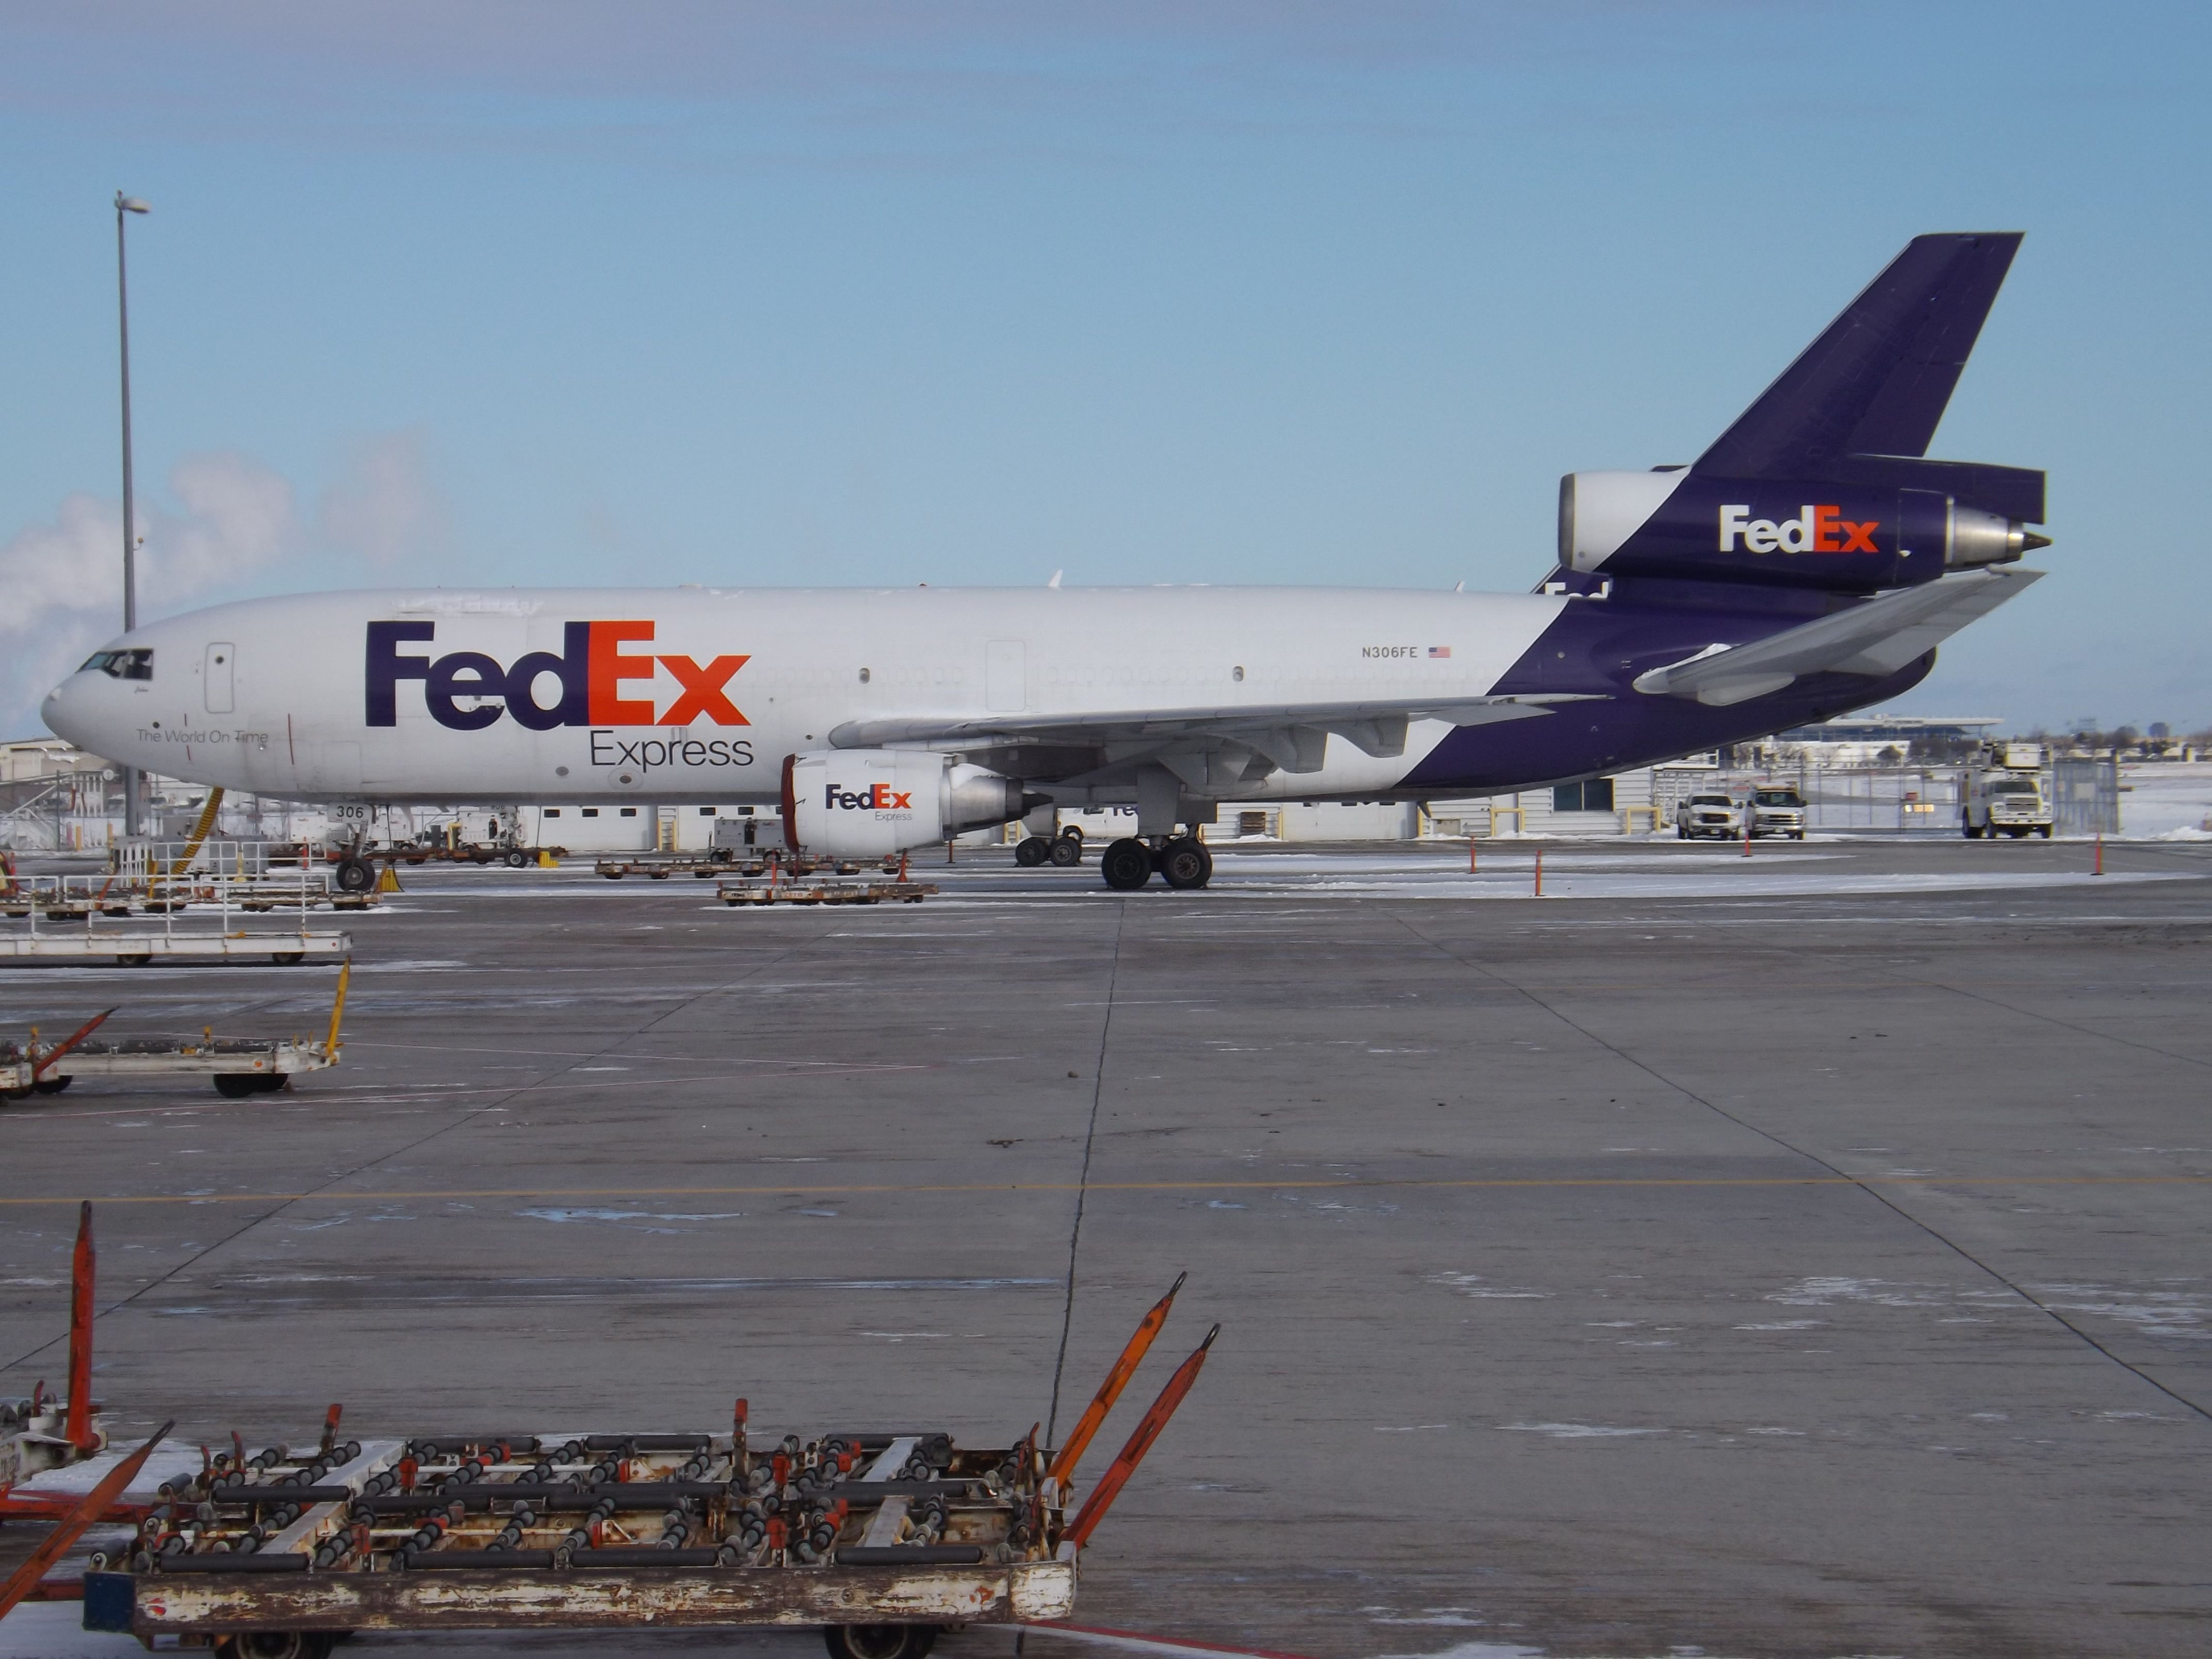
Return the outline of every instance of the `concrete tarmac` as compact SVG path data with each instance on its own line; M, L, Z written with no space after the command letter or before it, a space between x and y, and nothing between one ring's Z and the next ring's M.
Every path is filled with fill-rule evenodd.
M2212 1642L2212 1400L2211 848L2115 845L2099 878L2081 844L1842 842L1735 849L1640 842L1547 848L1547 898L1533 899L1530 843L1452 848L1224 850L1212 890L1112 896L1084 868L1017 872L1005 851L917 861L946 891L921 907L727 910L702 881L604 883L585 871L406 871L407 891L360 919L344 1064L283 1094L226 1102L201 1084L75 1089L0 1109L0 1393L60 1379L75 1200L98 1200L100 1387L123 1433L176 1416L183 1441L306 1439L336 1400L352 1433L548 1425L721 1427L741 1394L763 1430L917 1425L989 1444L1077 1414L1138 1315L1185 1268L1191 1279L1152 1358L1085 1463L1095 1477L1172 1364L1218 1319L1225 1328L1200 1383L1086 1553L1079 1620L1164 1637L1310 1656L2198 1655ZM0 1029L60 1030L114 1003L114 1031L311 1032L328 1007L329 969L0 969ZM441 1650L820 1652L811 1636L443 1639ZM51 1607L0 1624L0 1653L58 1650ZM1010 1638L977 1629L940 1650L997 1656ZM365 1635L351 1651L429 1645Z

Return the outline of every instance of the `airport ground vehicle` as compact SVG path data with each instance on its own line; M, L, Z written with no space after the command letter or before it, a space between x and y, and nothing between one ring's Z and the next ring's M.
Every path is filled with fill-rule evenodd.
M1740 835L1741 820L1738 803L1724 793L1705 792L1686 796L1676 805L1676 823L1678 839L1690 839L1708 836L1732 839Z
M1806 806L1796 787L1764 785L1753 790L1745 810L1752 813L1751 834L1753 838L1777 836L1802 841L1805 837Z
M780 810L784 847L824 858L879 858L1054 810L1134 806L1137 834L1098 860L1109 886L1203 887L1211 866L1198 835L1228 805L1312 799L1397 802L1502 793L1548 780L1599 775L1809 723L1895 696L1926 678L1938 644L2040 578L2011 566L2044 538L2045 474L2027 468L1928 459L1929 443L2021 239L2012 232L1919 236L1690 465L1568 473L1560 484L1556 563L1533 592L1485 594L1372 588L1209 587L390 591L292 595L217 606L137 628L89 658L41 707L49 729L117 763L348 810L391 804L686 801Z
M2056 820L2042 769L2044 756L2041 744L2008 742L1989 745L1960 777L1960 827L1965 838L2025 837L2032 834L2049 838Z

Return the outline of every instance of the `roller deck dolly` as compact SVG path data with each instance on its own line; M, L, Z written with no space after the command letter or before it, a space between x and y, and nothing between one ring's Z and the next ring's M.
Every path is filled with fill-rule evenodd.
M79 1371L89 1371L90 1207L81 1231L67 1431L43 1439L83 1448L76 1492L42 1492L36 1475L0 1495L0 1514L45 1514L59 1522L52 1537L0 1592L0 1613L25 1595L82 1594L85 1629L134 1635L147 1645L213 1647L222 1655L317 1659L352 1631L819 1626L834 1659L923 1659L940 1629L976 1623L1051 1623L1073 1612L1081 1548L1195 1381L1219 1327L1183 1360L1081 1506L1074 1504L1073 1470L1166 1320L1182 1279L1146 1313L1080 1420L1057 1450L1043 1445L1038 1425L1010 1443L965 1447L944 1431L841 1429L767 1439L754 1433L742 1398L725 1432L568 1431L344 1438L335 1404L312 1444L248 1452L239 1436L148 1492L130 1488L169 1426L125 1457L109 1449ZM40 1579L88 1525L129 1522L128 1540L88 1558L80 1581Z

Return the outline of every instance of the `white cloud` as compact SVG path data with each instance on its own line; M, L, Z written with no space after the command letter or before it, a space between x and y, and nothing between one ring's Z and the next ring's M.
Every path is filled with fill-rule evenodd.
M185 458L170 474L170 489L186 510L181 517L155 508L141 562L142 610L189 600L276 562L300 549L301 537L291 483L271 470L234 451Z
M421 434L403 431L368 439L358 447L347 474L322 494L310 529L291 481L258 460L233 450L186 456L168 474L165 497L137 500L139 616L147 620L213 600L251 578L325 547L387 568L435 550L443 541L447 515L428 479ZM80 492L64 497L51 520L29 524L0 546L0 588L11 601L0 615L0 736L37 732L36 707L46 690L100 643L122 630L120 501Z
M141 538L138 568L142 614L187 602L297 551L301 539L292 485L275 471L235 452L188 456L173 469L167 482L182 513L141 500L137 530ZM27 526L0 550L0 584L11 598L0 617L0 632L38 637L61 625L82 624L104 635L120 630L122 525L119 502L76 492L64 500L52 521Z
M52 523L28 526L0 550L0 590L9 593L10 603L0 611L0 635L34 635L51 625L57 615L105 608L119 625L121 602L120 552L121 530L118 504L78 492L64 498Z
M321 538L331 546L356 554L374 566L388 568L442 546L447 526L442 504L429 482L422 434L410 430L383 434L363 442L356 452L349 474L325 493L318 516Z

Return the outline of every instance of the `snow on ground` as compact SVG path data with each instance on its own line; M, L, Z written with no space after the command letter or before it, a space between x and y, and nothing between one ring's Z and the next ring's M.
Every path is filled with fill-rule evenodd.
M2122 787L2121 822L2124 836L2130 839L2212 840L2212 763L2139 763L2121 768Z

